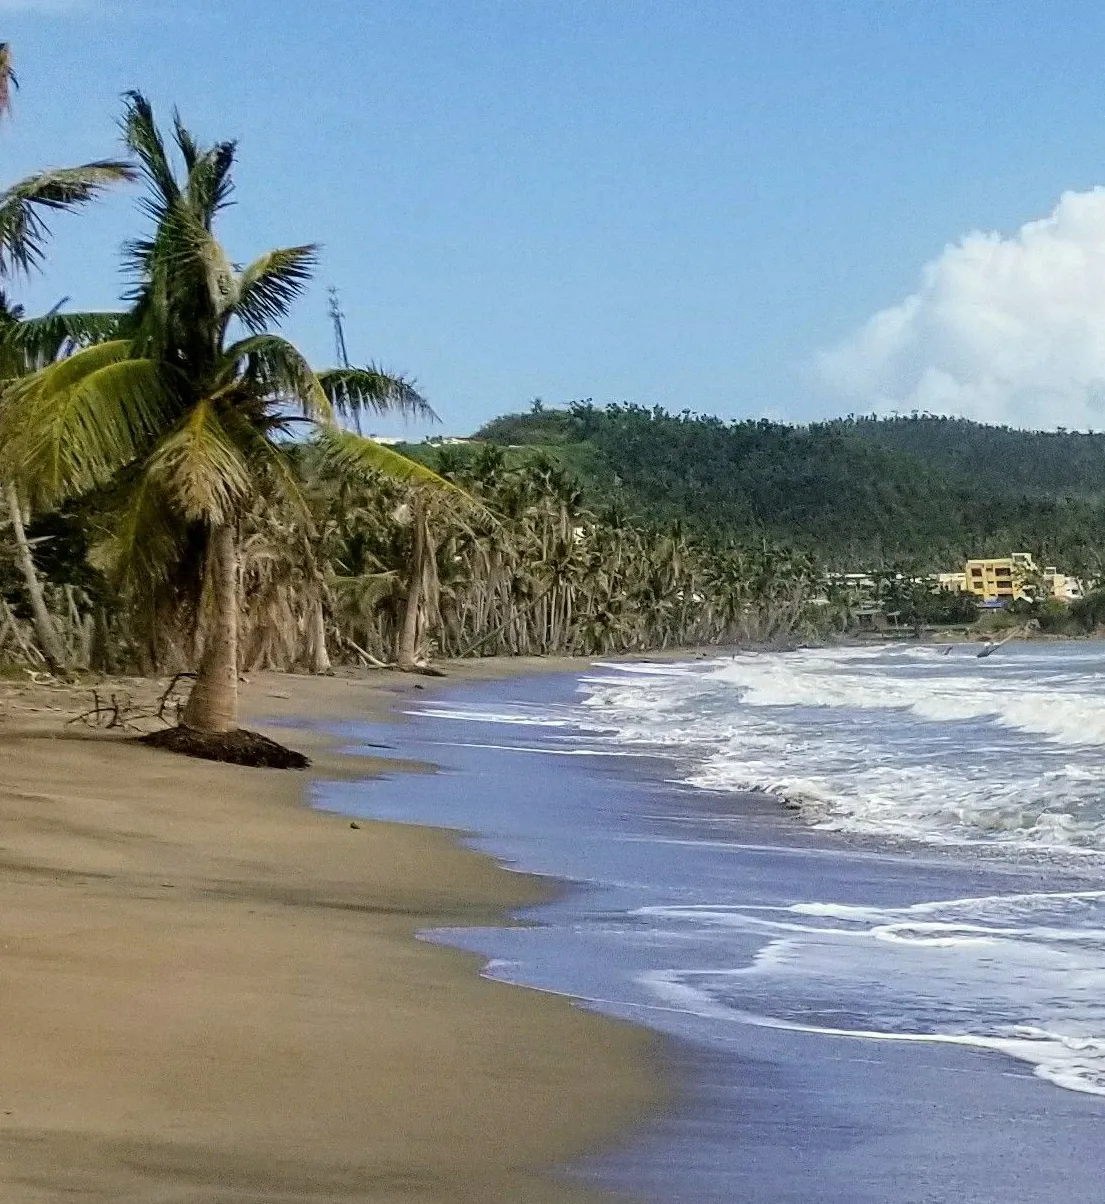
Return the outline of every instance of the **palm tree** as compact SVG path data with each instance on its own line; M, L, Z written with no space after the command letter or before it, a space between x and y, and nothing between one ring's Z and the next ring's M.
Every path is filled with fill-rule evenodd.
M123 134L147 184L143 208L154 224L149 236L130 243L126 254L134 280L132 314L122 337L78 351L17 386L0 422L0 455L34 500L47 505L110 483L124 467L133 480L125 517L116 536L118 563L157 560L157 548L179 547L180 529L195 528L203 534L206 613L197 677L182 720L184 726L214 738L237 728L239 585L239 518L264 489L301 501L288 449L288 437L303 423L317 432L334 460L369 467L403 481L446 486L430 469L341 428L338 419L370 410L432 417L432 410L410 382L374 367L314 371L291 342L271 332L309 282L319 253L313 244L270 251L240 270L233 265L214 234L215 221L231 197L235 144L227 141L203 148L175 116L172 135L180 165L176 167L145 97L133 92L126 99Z
M91 201L110 185L134 178L133 168L125 162L103 160L72 168L47 170L23 179L0 192L0 282L42 267L49 230L47 219L51 213L72 210ZM0 405L8 384L36 368L43 359L57 354L68 340L81 337L82 322L78 316L53 314L44 322L24 323L22 309L10 303L6 295L0 292ZM29 543L25 535L22 503L15 485L7 480L2 487L4 505L13 531L17 563L27 591L39 647L52 670L64 669L65 654L62 642L47 607ZM16 85L9 43L0 43L0 118L10 113L11 92ZM84 324L85 336L93 329L90 322Z
M0 290L0 407L8 390L15 384L72 348L103 334L112 324L114 315L51 314L39 319L26 319L21 306L14 304ZM48 608L25 528L24 508L14 481L9 479L2 485L3 499L13 536L16 564L23 579L29 602L38 646L50 668L57 673L65 668L67 657L63 642Z

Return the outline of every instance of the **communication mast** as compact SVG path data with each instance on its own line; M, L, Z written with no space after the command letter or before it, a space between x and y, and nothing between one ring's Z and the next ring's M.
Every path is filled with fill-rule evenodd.
M336 287L331 286L328 290L329 306L329 314L333 325L334 333L336 357L341 367L348 368L349 364L343 324L345 316L340 307L339 293Z
M328 290L328 309L333 327L336 357L339 364L342 368L349 368L350 364L344 332L344 314L340 306L340 300L338 291L336 287L331 286ZM358 435L362 434L360 416L359 411L354 411L354 421Z

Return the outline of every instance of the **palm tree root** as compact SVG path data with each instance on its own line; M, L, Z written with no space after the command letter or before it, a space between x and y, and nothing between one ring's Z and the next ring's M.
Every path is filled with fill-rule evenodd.
M181 725L147 734L139 738L140 742L156 748L198 758L252 767L288 769L303 769L310 767L310 760L303 754L288 748L260 734L242 728L220 733L206 732Z

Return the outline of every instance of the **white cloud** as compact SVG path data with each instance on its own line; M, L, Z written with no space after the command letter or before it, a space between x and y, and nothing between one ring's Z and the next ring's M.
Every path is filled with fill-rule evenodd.
M1014 237L972 232L923 268L919 289L896 305L879 312L840 344L818 356L821 379L862 410L947 413L985 421L1032 427L1105 428L1105 187L1065 193L1049 217L1023 225Z

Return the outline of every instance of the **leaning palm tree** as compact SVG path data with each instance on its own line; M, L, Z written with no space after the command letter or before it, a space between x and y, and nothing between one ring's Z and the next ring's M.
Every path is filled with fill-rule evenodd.
M23 179L0 192L0 283L6 284L11 278L43 266L50 215L85 205L111 185L134 177L131 165L114 160L103 160L72 168L47 170ZM5 294L0 296L0 407L7 386L58 353L64 347L93 336L99 328L93 316L52 314L44 321L24 322L22 308L11 304ZM61 640L46 603L29 542L24 534L23 505L13 482L7 481L0 490L13 534L17 562L26 587L39 648L52 670L64 668L65 656ZM16 86L9 43L0 43L0 118L10 112L11 91Z
M17 388L0 419L0 457L32 499L46 506L112 482L124 468L131 483L127 509L115 535L119 560L156 560L183 546L178 534L185 528L202 532L207 613L196 680L181 720L184 727L208 736L211 755L220 755L219 736L237 729L239 518L263 491L278 491L294 503L299 495L287 441L304 424L316 431L334 455L405 481L447 487L431 470L343 428L338 420L367 410L432 417L430 407L409 381L374 367L314 371L291 342L271 332L309 282L318 256L314 244L270 251L243 268L234 267L215 236L215 221L231 196L235 143L201 146L176 116L173 135L179 166L162 138L147 99L134 92L127 97L122 131L148 185L142 204L154 225L149 235L129 245L126 256L134 279L131 318L121 337L87 348L47 367Z

